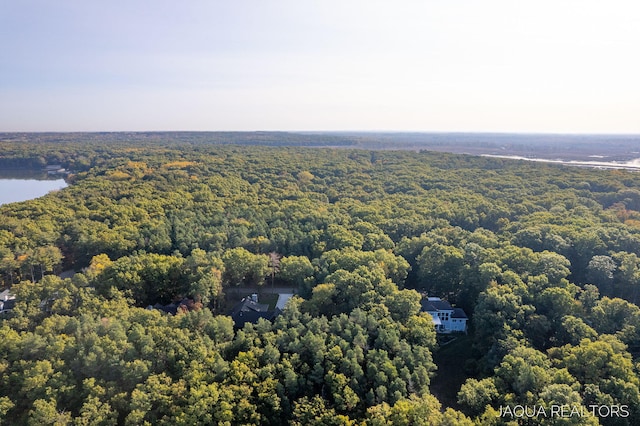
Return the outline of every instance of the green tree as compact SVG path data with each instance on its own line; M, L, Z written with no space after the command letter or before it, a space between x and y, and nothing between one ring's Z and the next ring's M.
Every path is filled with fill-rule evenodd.
M279 278L291 285L298 287L303 295L310 296L311 289L314 283L314 269L309 259L305 256L285 256L280 261L280 271Z
M336 413L334 409L326 406L326 403L319 395L312 398L304 397L295 402L293 413L292 425L297 426L311 425L316 426L324 425L331 426L349 426L355 423L347 416Z
M38 399L33 402L33 407L30 411L29 418L27 424L32 425L50 425L55 426L70 425L72 420L71 413L56 409L58 408L55 400Z
M251 285L262 285L269 272L268 259L267 255L255 255L243 248L240 247L228 250L223 253L222 258L225 267L225 271L223 277L224 281L232 285L248 284Z
M416 260L418 267L418 275L422 282L422 286L431 294L445 294L452 293L457 294L460 290L461 269L463 265L464 253L456 247L439 244L435 244L424 248Z
M499 340L507 337L512 330L522 330L525 324L527 317L533 313L535 309L534 307L523 303L522 298L511 289L511 287L504 285L495 285L490 287L484 292L480 294L473 319L476 331L475 338L475 343L483 352L488 350L491 346L496 344Z
M498 392L493 378L487 378L480 380L469 378L462 386L457 396L459 405L460 403L470 415L476 416L484 412L487 405L492 405L498 398Z
M129 292L140 306L158 303L168 303L178 295L184 295L186 291L182 267L185 259L181 257L147 253L138 253L131 256L123 257L113 262L107 266L97 280L96 289L102 294L106 294L111 287Z
M613 281L614 273L617 267L611 256L598 255L592 257L587 266L587 277L590 282L594 283L602 290L610 292Z

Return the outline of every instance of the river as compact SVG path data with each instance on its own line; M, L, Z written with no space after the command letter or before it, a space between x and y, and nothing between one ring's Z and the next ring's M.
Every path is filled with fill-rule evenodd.
M570 160L554 159L534 158L512 155L505 155L483 154L480 156L488 157L521 160L539 162L559 164L584 167L607 169L623 169L640 171L640 158L638 158L626 161L584 161ZM591 155L592 158L603 158L606 156L595 155Z

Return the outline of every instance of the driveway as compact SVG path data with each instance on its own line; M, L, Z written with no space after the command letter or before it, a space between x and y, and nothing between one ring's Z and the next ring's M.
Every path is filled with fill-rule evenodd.
M287 301L295 294L291 293L279 293L278 302L277 300L276 307L278 309L283 310L285 306Z

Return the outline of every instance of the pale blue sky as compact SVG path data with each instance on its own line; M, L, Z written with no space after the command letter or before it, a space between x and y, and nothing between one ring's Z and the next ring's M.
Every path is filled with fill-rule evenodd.
M635 0L447 0L435 1L317 0L142 1L30 0L0 0L0 131L237 130L362 130L640 133L640 4Z

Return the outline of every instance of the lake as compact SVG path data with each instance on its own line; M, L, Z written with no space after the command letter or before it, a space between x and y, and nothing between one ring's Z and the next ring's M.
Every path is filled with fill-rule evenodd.
M62 189L68 185L62 178L58 177L51 178L47 174L40 171L6 170L0 170L0 205L33 199L43 196L52 191Z

